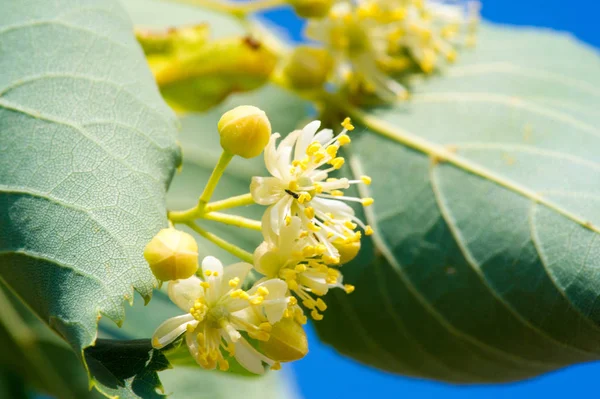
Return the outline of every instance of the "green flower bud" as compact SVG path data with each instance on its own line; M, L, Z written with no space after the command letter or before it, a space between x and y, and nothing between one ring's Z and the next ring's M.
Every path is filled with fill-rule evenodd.
M271 126L269 120L264 111L254 106L243 105L235 108L225 113L218 122L218 130L221 138L220 143L223 149L231 154L238 155L244 158L252 158L257 156L263 151L269 140L271 133Z
M144 252L144 256L156 278L162 281L185 279L193 275L198 270L198 247L196 241L190 234L171 228L160 230L157 234L146 246Z
M288 4L292 6L300 17L307 18L320 18L325 17L331 8L335 0L287 0Z
M332 58L325 49L317 48L306 46L299 46L294 51L283 70L283 74L294 88L302 90L322 88L332 70L334 63Z
M288 362L298 360L304 357L308 352L308 343L305 331L301 325L292 318L284 318L274 324L270 333L270 338L267 342L260 341L259 345L262 352L268 357L276 361L283 362Z

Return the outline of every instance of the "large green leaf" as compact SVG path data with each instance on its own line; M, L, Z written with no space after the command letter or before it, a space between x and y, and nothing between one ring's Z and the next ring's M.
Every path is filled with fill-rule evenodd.
M119 324L124 317L123 299L132 301L134 288L148 301L156 282L142 256L143 247L166 222L164 198L167 187L179 159L175 138L177 121L160 97L134 36L128 17L116 1L89 0L85 1L63 0L50 2L38 0L9 0L3 2L0 17L0 67L0 226L0 277L78 351L95 341L97 319L104 314Z
M598 155L600 148L600 59L597 52L577 42L572 37L541 30L484 26L477 49L463 54L460 63L441 75L414 84L415 93L407 104L373 110L362 117L367 130L357 128L350 151L350 163L355 174L369 173L374 179L373 188L362 193L376 197L375 205L365 213L377 233L366 243L362 259L344 268L347 279L358 287L353 295L332 294L325 320L317 324L321 337L342 352L361 361L397 373L456 382L516 381L575 363L600 359L600 245L597 241L600 223L600 167Z
M98 392L89 390L89 384L87 374L81 364L80 360L70 346L29 310L4 284L0 283L0 340L3 344L3 350L0 359L0 398L25 398L34 397L35 391L53 395L62 399L89 399L102 397Z

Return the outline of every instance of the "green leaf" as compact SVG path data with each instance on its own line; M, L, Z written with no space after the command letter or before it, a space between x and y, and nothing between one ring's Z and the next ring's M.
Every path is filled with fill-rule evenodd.
M377 233L364 243L362 258L343 268L345 279L357 287L352 296L336 292L330 295L325 320L316 324L321 337L341 352L369 364L396 373L455 382L492 382L520 380L572 364L600 359L600 246L597 235L600 230L600 179L598 157L600 146L600 59L597 52L566 35L542 30L484 26L476 50L463 52L459 63L440 76L413 82L414 94L409 102L388 108L373 109L369 114L356 114L369 129L356 128L348 159L354 173L373 175L373 185L362 192L377 199L373 207L366 208L366 217Z
M89 399L102 397L97 391L90 391L87 374L72 348L26 307L4 284L0 283L0 340L3 344L3 354L0 360L0 398L24 398L33 397L34 390L66 399Z
M93 347L85 349L85 357L88 368L99 390L107 396L117 396L121 398L133 398L156 399L166 397L161 393L162 386L157 373L170 367L168 360L161 352L152 348L150 339L130 340L116 340L98 339Z
M98 319L102 314L121 324L124 314L123 299L132 300L135 289L148 301L156 282L142 256L143 247L166 222L164 196L180 156L175 141L177 121L160 97L133 33L129 18L116 1L89 0L85 1L63 0L50 2L38 0L10 0L3 2L0 17L0 40L3 46L0 63L0 208L0 277L45 321L68 341L78 353L95 341Z

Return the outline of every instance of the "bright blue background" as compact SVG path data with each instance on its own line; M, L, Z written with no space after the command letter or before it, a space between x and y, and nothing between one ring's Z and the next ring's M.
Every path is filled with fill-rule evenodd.
M306 358L293 364L299 390L305 399L337 399L422 398L441 397L445 399L458 398L496 399L501 398L562 398L566 395L575 398L586 396L596 397L600 396L600 363L575 366L528 381L510 384L489 386L461 387L391 375L372 369L340 356L330 348L320 343L313 330L309 331L310 351ZM600 0L482 0L483 6L482 14L485 19L501 23L547 27L571 32L581 39L600 48ZM290 30L292 38L300 40L301 21L288 10L270 12L268 17L278 24Z

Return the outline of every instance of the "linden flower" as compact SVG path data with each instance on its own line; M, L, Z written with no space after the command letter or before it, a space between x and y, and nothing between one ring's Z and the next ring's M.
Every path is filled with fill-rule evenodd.
M341 1L334 5L326 18L309 20L306 30L307 37L324 44L331 53L335 63L337 72L334 83L340 85L353 80L365 82L373 92L384 100L393 101L407 96L407 91L404 86L387 76L386 72L380 68L379 63L383 61L388 61L392 58L387 55L386 31L377 20L362 17L358 12L358 8L352 3L348 1Z
M153 335L152 346L157 349L163 348L185 333L185 340L190 352L200 366L206 369L214 369L218 366L220 370L227 370L230 366L223 353L233 356L245 368L255 374L265 373L263 363L278 369L279 364L260 353L241 335L240 331L246 332L250 337L267 342L273 324L279 321L288 307L289 298L286 297L287 285L284 281L277 279L270 279L257 284L247 292L238 288L253 266L247 263L237 263L224 268L219 259L209 256L202 261L202 272L205 277L204 281L195 276L182 280L176 280L169 283L168 294L171 300L180 308L189 313L166 320L159 326Z
M387 75L405 71L410 68L413 60L426 74L432 72L439 64L440 57L452 63L456 58L456 46L473 43L475 33L479 20L479 2L462 0L341 0L332 8L326 18L310 20L306 31L308 37L324 44L336 59L338 83L346 83L355 84L362 81L367 84L366 88L385 100L393 100L407 96L406 89Z
M319 313L325 311L327 307L324 301L320 298L314 298L326 295L330 288L343 288L348 294L355 290L353 285L342 285L343 276L338 269L329 267L322 262L320 254L326 249L315 249L314 242L303 228L300 217L292 217L289 223L281 228L280 234L276 234L270 229L263 229L264 241L256 250L254 256L256 270L263 274L268 278L274 278L278 277L285 280L289 289L301 300L303 306L311 310L311 316L316 320L320 320L324 317ZM300 323L306 323L306 318L297 306L294 315ZM264 215L263 223L268 222L269 215Z
M356 217L352 208L343 201L359 202L366 206L373 204L373 199L344 196L343 190L349 188L351 184L370 184L371 180L367 175L357 180L350 180L346 178L328 178L329 173L342 167L345 160L337 155L338 148L351 142L347 132L354 129L348 117L343 123L344 128L340 134L334 137L331 129L318 130L320 126L320 121L313 121L300 130L293 131L277 146L278 133L272 135L264 152L265 164L272 177L253 177L250 188L253 200L258 204L270 206L266 211L262 226L263 230L269 230L279 234L283 225L288 224L293 216L299 217L311 246L317 255L321 255L324 262L330 264L340 263L339 252L333 244L336 240L348 243L359 241L362 233L354 230L359 226L369 235L373 230Z
M388 54L393 55L408 52L414 60L425 73L431 73L439 63L440 58L445 59L449 62L454 62L457 56L456 46L473 43L475 33L479 20L479 13L480 5L478 1L448 0L369 0L361 2L358 12L366 18L370 18L383 23L388 47Z

